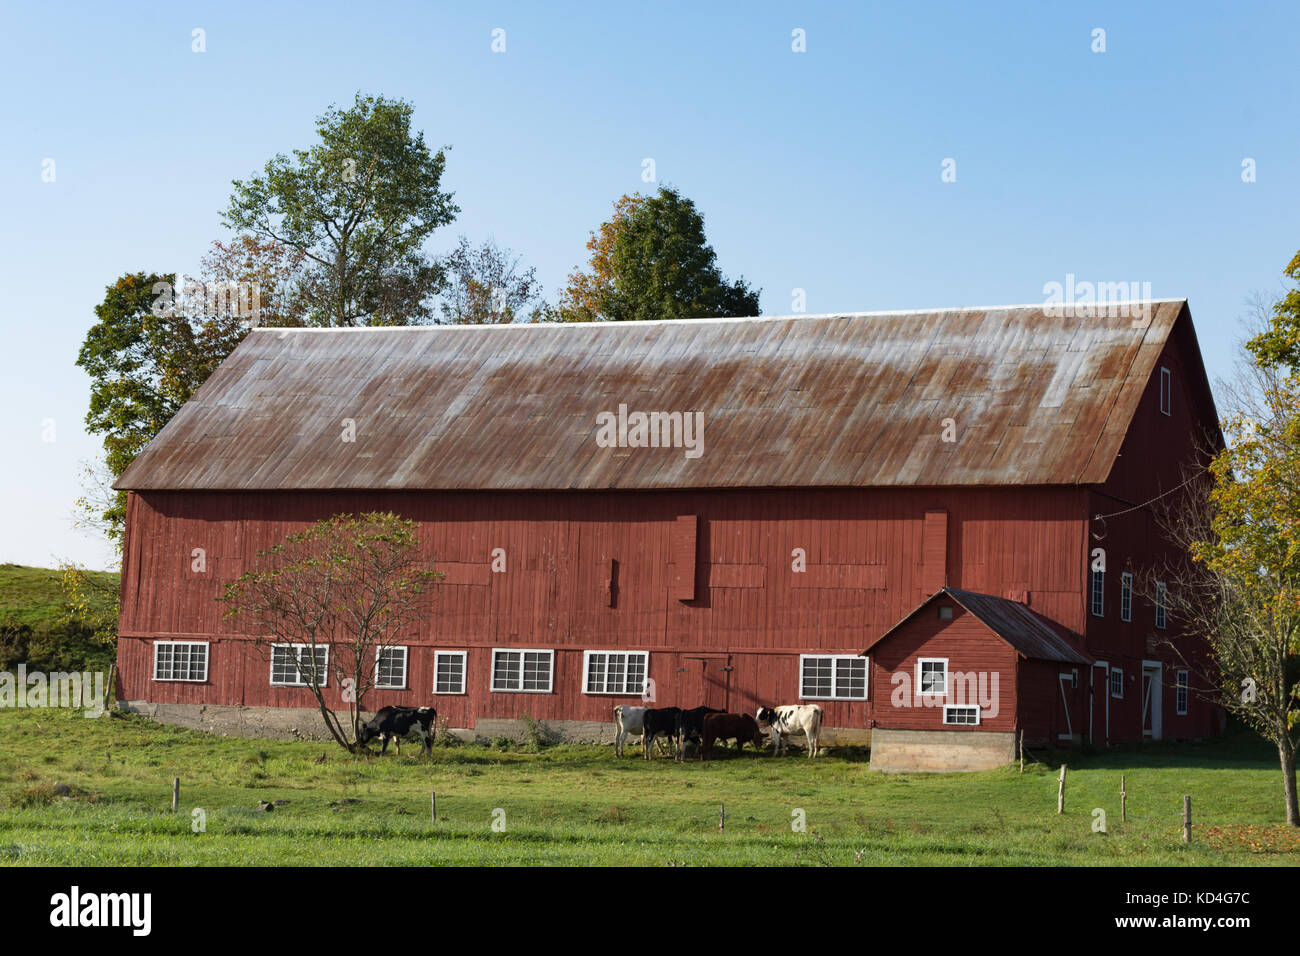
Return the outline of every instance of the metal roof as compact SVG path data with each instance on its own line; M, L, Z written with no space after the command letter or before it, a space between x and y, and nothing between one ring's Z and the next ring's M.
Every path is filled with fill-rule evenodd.
M897 624L871 641L864 650L864 654L896 631L937 598L946 594L985 624L995 634L1011 646L1022 656L1029 659L1088 665L1092 663L1092 659L1077 650L1042 617L1038 615L1023 603L991 595L945 587L926 600Z
M1149 319L1050 315L1042 305L743 319L616 323L253 330L126 470L114 487L141 490L471 489L520 490L776 487L965 486L1091 484L1105 481L1156 360L1186 302L1148 301ZM617 413L621 404L630 412L702 413L703 454L690 458L682 447L600 447L597 413ZM953 419L956 441L942 441L945 419ZM345 418L355 422L355 440L344 441Z

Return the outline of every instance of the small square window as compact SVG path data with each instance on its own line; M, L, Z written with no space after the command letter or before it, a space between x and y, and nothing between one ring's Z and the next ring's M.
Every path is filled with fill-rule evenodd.
M923 696L945 696L947 692L947 659L935 659L919 658L917 664L917 679L918 695Z
M408 649L404 647L382 647L377 650L377 662L375 684L375 688L400 689L406 689L406 678Z
M435 669L434 694L460 695L465 694L466 651L435 651Z
M944 605L940 605L938 609L938 614L939 620L946 621L952 620L954 615L954 610L952 606Z

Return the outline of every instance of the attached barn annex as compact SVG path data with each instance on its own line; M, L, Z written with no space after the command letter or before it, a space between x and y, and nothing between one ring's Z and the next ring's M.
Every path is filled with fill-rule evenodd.
M1036 306L672 322L253 331L125 472L116 487L129 489L119 642L119 697L161 719L232 731L316 731L309 691L291 685L285 661L268 660L223 618L214 598L265 549L317 519L339 513L389 509L420 522L422 544L444 574L431 616L381 662L386 684L366 705L433 703L454 728L483 737L512 732L525 714L570 739L611 740L613 706L640 702L648 685L658 706L703 704L751 714L759 705L819 701L832 743L870 743L882 767L952 769L1009 760L1016 732L1032 743L1194 738L1219 732L1222 718L1164 640L1179 639L1178 622L1134 589L1139 573L1167 551L1147 503L1177 487L1204 444L1222 438L1186 301L1139 302L1115 316L1065 315ZM1105 549L1106 571L1091 571L1097 547ZM959 696L972 679L984 702Z

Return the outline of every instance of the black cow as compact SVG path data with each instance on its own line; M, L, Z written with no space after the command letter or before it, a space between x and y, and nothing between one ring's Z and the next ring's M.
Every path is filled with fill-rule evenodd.
M666 735L675 743L677 734L678 722L681 711L678 707L663 708L646 710L642 717L643 735L642 739L643 757L647 760L651 759L651 749L653 741L661 734Z
M724 711L706 706L680 710L676 733L677 759L682 759L684 743L689 739L699 745L703 731L703 723L706 716L710 714L720 714Z
M363 747L377 737L382 742L381 757L385 752L390 739L394 742L398 756L400 756L400 739L414 732L422 741L422 755L431 755L432 729L436 724L437 712L433 707L385 706L370 720L361 725L357 742Z
M719 740L724 741L735 738L738 751L742 751L745 742L752 742L756 750L762 747L764 740L754 716L746 714L708 714L703 721L703 740L700 752L700 759L704 760L711 755L713 743Z

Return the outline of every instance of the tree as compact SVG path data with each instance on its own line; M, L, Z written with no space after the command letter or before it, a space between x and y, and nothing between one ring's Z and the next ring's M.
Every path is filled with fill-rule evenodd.
M1210 646L1212 670L1205 675L1219 688L1222 705L1278 748L1287 825L1300 827L1300 806L1297 802L1296 757L1300 741L1300 383L1294 370L1279 369L1277 344L1286 345L1286 325L1276 321L1270 329L1253 337L1248 346L1254 358L1243 386L1229 392L1232 407L1222 423L1226 444L1209 465L1210 480L1194 483L1189 493L1166 510L1160 521L1166 534L1186 549L1190 559L1167 572L1173 579L1165 592L1171 614L1179 616L1190 632L1204 637Z
M314 697L328 731L341 747L353 752L364 748L357 742L363 701L374 683L378 654L422 620L431 594L429 586L443 575L424 567L414 522L388 512L326 518L258 555L264 566L247 572L228 585L218 600L226 602L225 618L242 622L264 657L273 658L272 644L287 644L296 647L290 663ZM349 709L346 724L325 701L324 688L336 686Z
M476 247L472 247L467 237L461 236L456 248L444 259L448 282L440 303L443 323L453 324L503 324L521 320L536 321L542 317L541 286L536 277L536 268L520 269L521 258L508 249L499 248L491 239Z
M1289 289L1285 294L1272 308L1273 318L1268 327L1256 330L1257 334L1247 343L1247 347L1254 356L1261 367L1274 368L1285 366L1291 369L1300 369L1300 284ZM1300 251L1285 268L1284 275L1295 283L1300 283Z
M444 149L431 154L421 133L411 133L412 104L357 93L354 105L344 111L332 106L316 120L319 141L307 149L294 150L292 158L280 153L266 163L261 174L237 181L222 221L236 231L279 243L301 252L308 264L300 289L313 324L322 326L401 325L426 321L433 312L429 301L441 288L444 270L422 252L422 244L435 229L452 221L459 210L452 202L452 195L439 189L445 166Z
M92 481L92 492L77 502L83 520L89 517L87 503L103 505L101 530L115 543L120 542L125 516L125 494L107 488L255 325L301 325L303 317L292 290L302 274L302 259L296 251L273 242L242 235L227 245L217 241L202 262L201 280L179 280L175 274L127 273L106 289L104 301L94 309L96 320L83 341L76 362L91 378L91 398L86 423L89 432L102 436L109 479Z
M615 204L613 216L591 235L587 247L591 254L587 272L574 270L554 312L561 321L632 320L742 316L759 314L759 290L751 290L743 278L731 283L718 270L715 253L705 238L703 218L692 201L666 185L653 197L623 195Z

